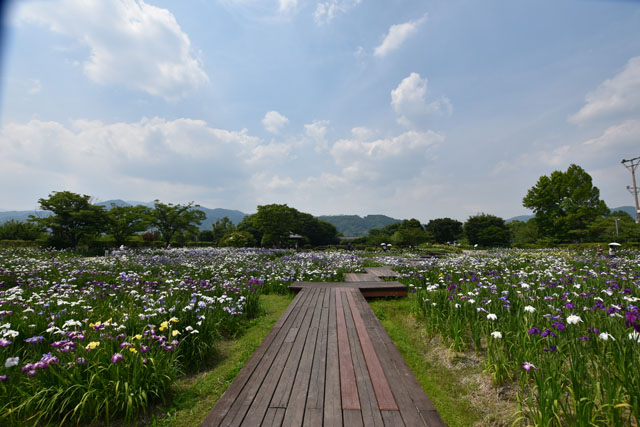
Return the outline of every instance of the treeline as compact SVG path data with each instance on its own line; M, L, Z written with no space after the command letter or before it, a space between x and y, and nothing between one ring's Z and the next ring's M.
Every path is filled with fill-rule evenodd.
M453 244L484 247L548 247L560 244L575 243L616 242L637 244L640 240L640 227L630 215L622 211L611 212L601 199L599 189L593 185L591 176L579 166L571 165L565 172L555 171L549 176L542 176L523 198L523 206L535 212L535 217L527 221L514 221L506 223L504 219L492 215L482 214L471 216L465 223L449 218L434 219L423 225L416 219L407 220L370 231L368 236L354 241L355 244L374 246L384 243L402 247L430 243Z
M153 208L142 206L119 206L113 203L109 208L91 203L91 197L66 191L52 193L48 198L39 199L40 208L52 214L46 217L31 216L26 222L10 220L0 225L0 240L21 241L39 241L44 246L60 248L82 248L97 249L124 245L139 246L168 246L172 244L201 244L209 246L265 247L312 246L335 244L338 233L333 225L284 205L271 205L259 206L256 214L247 216L236 226L226 217L217 220L210 230L199 230L199 226L207 215L194 204L174 204L155 201Z

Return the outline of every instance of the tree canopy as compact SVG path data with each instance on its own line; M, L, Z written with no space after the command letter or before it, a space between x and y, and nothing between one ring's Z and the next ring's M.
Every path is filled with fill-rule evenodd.
M508 228L503 219L493 215L485 214L479 214L469 218L464 225L464 232L470 244L486 247L501 247L509 246L510 242L510 233Z
M555 171L549 176L541 176L535 186L531 188L523 199L523 206L532 210L535 214L535 219L540 235L553 238L558 241L583 241L589 234L589 225L599 217L606 215L609 211L604 201L600 200L600 193L598 188L592 185L592 177L579 166L571 164L566 172Z
M177 204L175 205L171 203L165 204L155 200L154 209L151 211L150 222L160 233L167 246L176 235L187 231L197 234L198 230L197 226L207 217L203 211L194 208L198 206L191 202L185 205Z
M128 238L139 232L145 231L149 226L150 222L151 210L144 206L118 206L112 203L110 208L106 213L106 220L104 230L107 234L113 237L117 245L123 245Z
M459 221L449 218L437 218L429 221L425 227L425 230L431 234L437 243L441 244L458 240L461 236L463 232L463 223Z
M38 199L41 209L53 212L49 217L31 217L30 221L34 222L51 232L51 245L62 248L77 247L81 240L98 234L103 231L106 215L103 207L91 204L89 195L81 195L67 191L54 192L47 198Z

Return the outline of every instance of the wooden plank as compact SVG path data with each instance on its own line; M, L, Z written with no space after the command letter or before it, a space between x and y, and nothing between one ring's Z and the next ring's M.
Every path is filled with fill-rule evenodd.
M323 289L320 293L317 298L313 315L301 357L295 375L295 379L287 405L283 422L283 426L299 426L303 423L312 370L316 354L319 326L323 310L324 294L329 290Z
M330 289L330 302L328 316L327 343L327 350L326 373L324 403L324 416L323 423L327 426L343 426L343 420L340 383L339 356L337 336L336 289Z
M297 295L271 330L265 339L259 347L253 354L238 374L232 383L223 394L202 424L203 427L216 426L220 425L241 392L262 360L265 354L272 345L277 345L277 337L281 332L281 328L287 321L291 322L294 319L297 312L308 296L302 293Z
M306 409L313 408L322 409L324 406L325 379L327 360L328 332L329 324L329 299L331 295L331 290L326 288L321 311L321 317L318 326L318 332L316 344L316 349L313 362L306 405Z
M405 427L405 424L399 411L381 411L385 427Z
M345 282L359 282L378 281L382 281L377 275L366 273L345 273L344 276Z
M362 418L361 411L355 410L343 409L344 427L364 427L363 419Z
M291 316L291 322L288 322L281 328L276 340L272 344L264 355L262 360L259 365L254 371L246 386L237 397L224 420L219 424L223 426L240 425L251 408L256 404L256 400L260 401L266 399L265 410L261 415L259 419L252 419L254 425L259 425L262 421L263 416L271 396L265 396L264 392L260 395L264 382L270 385L274 375L279 375L284 364L282 359L287 357L292 343L285 343L285 337L291 337L292 331L300 327L303 319L307 314L309 302L312 298L315 291L309 290L302 295L302 299L298 308L295 312L295 316Z
M261 425L265 427L270 427L281 426L285 410L284 408L269 408Z
M400 274L392 270L388 267L382 266L384 267L366 267L365 270L368 273L376 276L380 278L393 278L398 277L401 275Z
M389 384L398 404L400 413L405 425L410 426L444 426L444 423L424 392L411 371L397 348L390 338L366 301L361 295L354 295L354 299L360 310L371 339L384 371Z
M361 409L361 415L364 426L370 427L383 427L383 421L377 403L371 380L362 351L353 318L353 311L348 301L348 295L351 290L344 290L342 294L347 331L349 336L351 351L351 355L354 367L355 375Z
M338 351L340 371L340 383L342 403L342 409L347 409L360 410L360 403L358 397L358 393L348 336L346 326L345 315L343 307L342 294L343 289L336 289L336 310L338 347Z
M317 289L310 304L310 310L308 311L301 327L301 332L297 336L273 395L269 407L287 407L296 377L302 362L301 358L309 342L312 340L315 347L315 337L309 341L309 335L311 332L311 325L314 318L319 318L322 300L319 296L323 289ZM308 369L310 371L312 359L308 360ZM306 388L305 390L305 399L306 397Z
M304 421L302 425L306 427L321 427L325 425L323 422L323 408L310 408L306 407L305 412Z
M360 343L362 351L371 380L376 399L380 410L399 410L397 405L377 356L373 347L360 313L359 307L356 304L353 297L353 290L349 290L345 292L350 306L354 324Z

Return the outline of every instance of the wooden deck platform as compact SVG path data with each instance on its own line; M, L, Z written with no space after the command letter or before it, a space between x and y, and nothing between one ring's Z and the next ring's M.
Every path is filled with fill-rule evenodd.
M355 287L320 286L316 285L308 287L301 287L298 294L207 417L201 426L349 426L443 426L444 424L359 290Z

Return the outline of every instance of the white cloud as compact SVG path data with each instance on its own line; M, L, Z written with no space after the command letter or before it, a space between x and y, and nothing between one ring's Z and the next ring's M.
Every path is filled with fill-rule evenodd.
M311 123L304 125L306 135L314 142L316 146L316 150L319 151L328 149L328 142L326 138L327 128L330 122L326 120L316 120Z
M640 57L634 57L629 60L624 70L612 78L606 80L593 92L589 93L586 97L586 104L576 113L568 118L570 122L576 124L584 124L589 122L589 121L618 116L625 116L640 112Z
M190 92L208 82L208 77L193 54L189 37L182 30L170 11L146 3L142 0L119 0L113 1L91 0L30 1L22 6L19 16L24 21L41 23L49 26L52 31L62 33L74 38L90 49L90 55L84 64L84 70L89 79L99 84L123 86L170 100L176 100L184 97Z
M314 19L317 25L321 25L328 24L336 17L347 12L353 8L360 4L361 0L328 0L317 4L314 14Z
M279 0L279 11L283 13L287 13L288 12L296 9L297 5L297 0Z
M69 189L99 196L96 192L100 191L108 197L133 198L147 190L149 195L142 200L149 200L156 197L149 191L154 188L192 188L179 196L200 192L199 200L207 199L202 189L222 186L229 192L252 172L251 155L260 140L247 134L246 130L234 131L212 128L201 120L181 119L169 121L157 117L132 123L123 122L108 124L98 121L76 120L67 126L60 123L35 120L24 123L9 123L4 125L0 134L0 144L3 148L1 167L2 171L21 170L24 176L37 177L46 193L54 190ZM0 171L0 179L9 180L8 176Z
M389 29L384 39L380 45L375 48L374 55L379 57L383 57L397 49L411 36L417 32L417 30L422 23L426 21L427 16L426 14L419 19L400 24L392 25Z
M396 88L391 91L391 104L394 110L399 117L398 122L406 127L419 126L430 116L439 115L449 116L452 112L452 105L449 99L445 97L439 99L428 103L426 99L428 94L427 87L427 79L414 72L404 79L401 82Z
M370 142L357 139L343 139L336 141L330 151L337 165L341 167L343 175L350 180L369 180L376 181L384 178L393 179L413 176L426 166L433 157L432 150L444 141L444 137L432 131L421 132L415 131L409 131L398 136L389 138L379 139Z
M276 111L268 111L262 121L262 122L268 132L275 134L278 134L283 127L289 122L288 118Z

